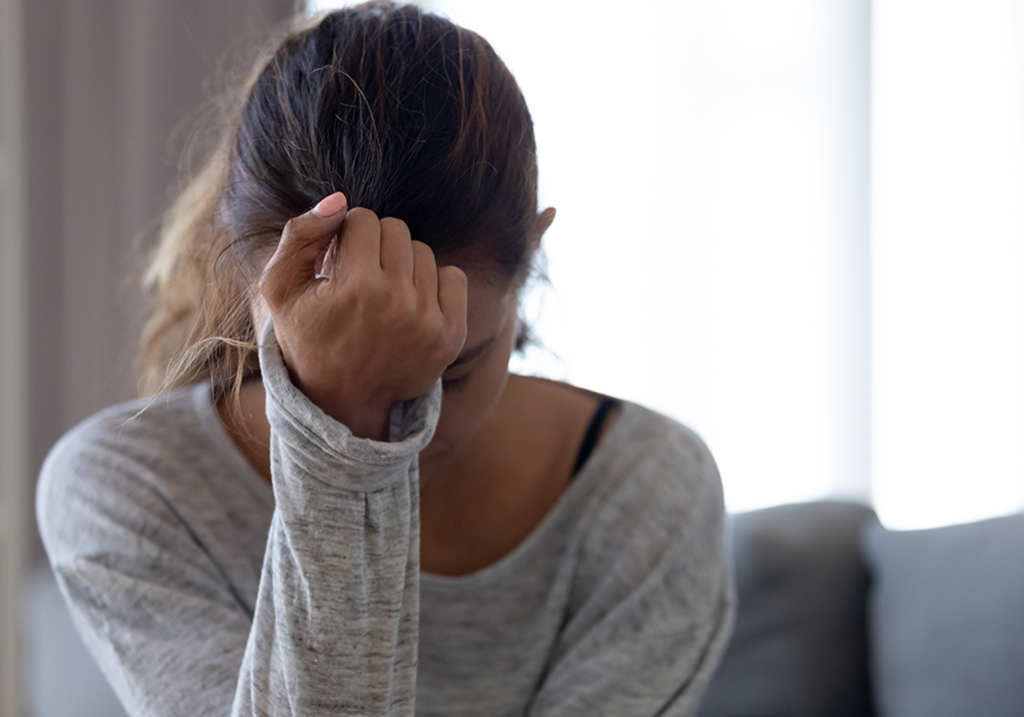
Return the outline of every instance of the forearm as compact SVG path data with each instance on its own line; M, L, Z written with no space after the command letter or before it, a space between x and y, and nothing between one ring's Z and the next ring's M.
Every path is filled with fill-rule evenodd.
M266 550L258 602L236 693L234 715L281 714L412 715L414 707L418 626L419 539L417 453L429 439L439 406L437 393L395 409L391 444L355 438L347 428L327 417L288 382L270 331L265 333L261 358L272 430L271 449L275 512Z
M416 498L408 480L371 493L312 492L281 502L281 491L268 543L256 610L236 693L234 714L283 714L412 715L414 706L418 628L418 519L411 507Z

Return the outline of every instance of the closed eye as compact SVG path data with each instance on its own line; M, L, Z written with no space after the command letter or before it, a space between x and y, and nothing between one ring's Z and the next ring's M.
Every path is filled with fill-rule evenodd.
M442 388L443 392L457 391L464 387L470 378L470 373L457 378L451 379L446 379L442 377Z
M446 368L451 369L461 365L467 364L484 354L494 345L497 337L493 337L469 349L464 350L456 360Z

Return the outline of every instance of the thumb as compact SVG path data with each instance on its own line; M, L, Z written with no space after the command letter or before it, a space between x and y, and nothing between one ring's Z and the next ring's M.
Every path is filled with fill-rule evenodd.
M287 301L289 297L306 285L314 281L315 267L317 260L337 233L345 219L347 203L344 194L337 192L323 199L311 210L290 220L285 226L279 243L263 272L260 284L261 291L271 306L278 306Z

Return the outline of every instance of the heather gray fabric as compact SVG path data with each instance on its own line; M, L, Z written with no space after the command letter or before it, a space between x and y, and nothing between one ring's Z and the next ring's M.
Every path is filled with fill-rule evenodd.
M1018 717L1024 709L1024 515L1018 514L961 525L914 531L888 531L877 523L865 531L864 546L873 576L870 607L873 678L880 717L959 717L979 714L988 717Z
M868 575L858 547L862 528L876 519L872 510L862 505L838 502L816 502L775 507L731 516L730 529L737 583L738 611L734 635L700 710L701 717L870 717L872 710L867 659L866 607Z
M418 472L416 454L431 436L439 410L440 388L392 413L392 444L361 440L323 414L290 384L276 348L260 352L272 429L273 492L242 457L219 421L205 384L162 396L139 415L140 401L109 409L75 428L53 449L41 476L37 508L47 551L80 633L131 715L424 715L692 715L730 633L733 595L722 547L722 496L717 470L704 444L684 427L633 404L625 404L621 415L562 498L524 543L497 563L464 578L444 578L419 572Z

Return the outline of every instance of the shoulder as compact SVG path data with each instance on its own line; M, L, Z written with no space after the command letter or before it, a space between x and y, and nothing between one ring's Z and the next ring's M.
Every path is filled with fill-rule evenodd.
M41 534L52 560L57 561L68 551L80 549L87 537L95 537L101 528L109 533L138 528L134 523L156 514L174 512L166 498L176 479L187 480L187 475L196 471L188 467L202 462L202 454L209 452L210 417L197 410L203 399L204 386L193 386L156 397L136 400L108 408L83 421L65 434L51 450L41 470L36 505Z
M721 484L717 466L710 451L702 439L691 429L666 416L636 404L623 401L619 415L595 451L586 471L597 473L604 500L614 503L647 503L652 509L658 505L674 508L698 503L714 509L723 508Z
M581 558L599 581L601 573L613 568L638 578L672 554L676 563L721 563L724 522L724 500L718 469L707 446L695 432L672 419L633 403L623 402L620 414L599 445L579 478L590 482L589 499L585 511L586 526Z
M631 668L643 672L637 679L665 678L659 688L677 689L682 669L694 669L710 657L712 665L723 646L731 618L732 592L730 570L724 547L724 503L718 470L707 446L692 430L667 417L633 403L623 402L621 414L600 443L579 479L585 479L586 502L580 516L570 612L572 616L565 629L566 641L588 642L631 656ZM666 665L679 670L671 677L657 671Z
M150 464L183 450L195 449L195 438L210 429L195 407L203 386L194 386L159 396L139 399L110 407L86 419L67 432L52 448L43 465L41 477L44 486L59 483L62 488L71 488L84 470L107 469L101 473L114 472L127 463Z

